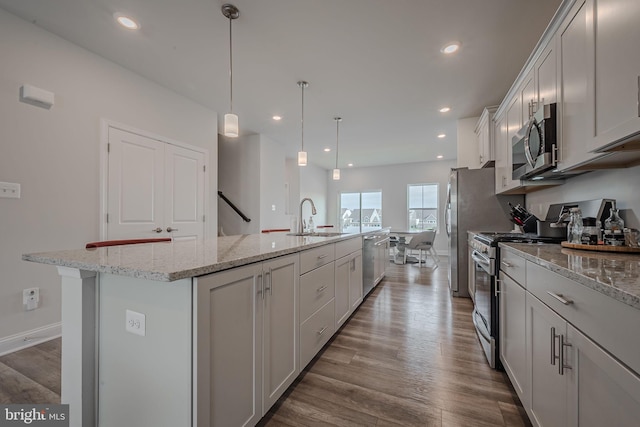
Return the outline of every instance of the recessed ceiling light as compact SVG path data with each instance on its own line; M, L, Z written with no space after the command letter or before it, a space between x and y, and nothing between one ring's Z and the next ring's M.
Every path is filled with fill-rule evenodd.
M133 18L120 14L115 14L114 16L117 22L126 29L135 30L139 29L140 27L139 23L134 20Z
M438 134L437 137L441 139L446 137L446 134L442 133Z
M275 115L271 118L275 121L279 121L283 118L281 116Z
M439 109L439 112L444 113L448 112L452 109L449 107L443 107Z
M439 155L438 154L437 159L442 159L443 157L443 155Z
M324 152L330 152L331 150L331 149L327 147L328 148L324 148Z
M347 167L348 166L349 167L353 167L353 163L348 163Z
M460 46L460 42L451 42L442 47L441 52L445 54L452 54L459 50Z

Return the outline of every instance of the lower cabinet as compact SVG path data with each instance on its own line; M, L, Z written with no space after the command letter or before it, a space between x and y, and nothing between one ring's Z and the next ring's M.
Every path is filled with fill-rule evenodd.
M532 295L527 294L527 310L530 322L531 389L530 416L533 424L539 426L602 426L609 425L618 427L637 426L640 418L640 378Z
M506 372L511 379L512 384L522 402L528 401L529 381L527 370L526 343L526 290L517 282L503 272L500 272L500 280L499 289L500 293L499 308L499 329L500 333L499 346L500 359Z
M251 426L256 424L299 374L298 305L299 256L296 254L197 278L195 282L194 300L194 399L196 403L195 415L198 425L215 426Z
M335 261L335 326L337 330L349 317L362 301L363 295L362 256L362 251L359 250Z

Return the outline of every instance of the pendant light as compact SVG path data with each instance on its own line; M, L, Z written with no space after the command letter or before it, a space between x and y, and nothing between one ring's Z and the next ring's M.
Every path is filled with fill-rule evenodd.
M339 124L341 120L342 122L342 118L338 117L333 118L336 122L336 158L335 167L333 170L333 180L340 180L340 170L338 167L338 159L339 137Z
M230 112L224 115L224 135L227 137L238 137L239 131L238 116L233 113L233 83L232 60L232 20L239 18L239 10L233 4L224 4L222 7L222 14L229 19L229 66L230 88Z
M309 86L309 83L305 81L298 81L297 83L300 88L302 93L301 124L301 151L298 152L298 166L307 166L307 153L304 149L304 89Z

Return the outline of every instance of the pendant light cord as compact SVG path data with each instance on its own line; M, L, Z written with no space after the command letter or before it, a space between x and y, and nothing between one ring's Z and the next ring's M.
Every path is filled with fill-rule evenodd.
M233 77L232 66L233 62L232 47L232 22L233 20L231 16L229 18L229 56L230 60L229 64L230 86L230 112L233 112Z
M335 169L338 169L338 158L339 140L339 125L340 119L336 117L336 156Z
M301 142L302 150L300 151L304 151L304 91L305 85L304 82L301 86L302 92L302 105L301 112L302 110L301 121Z

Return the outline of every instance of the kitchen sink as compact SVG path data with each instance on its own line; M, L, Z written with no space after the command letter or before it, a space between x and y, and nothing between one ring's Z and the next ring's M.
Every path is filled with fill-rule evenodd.
M305 232L301 233L288 233L288 235L293 236L300 236L319 237L333 237L343 235L349 233L333 232Z

